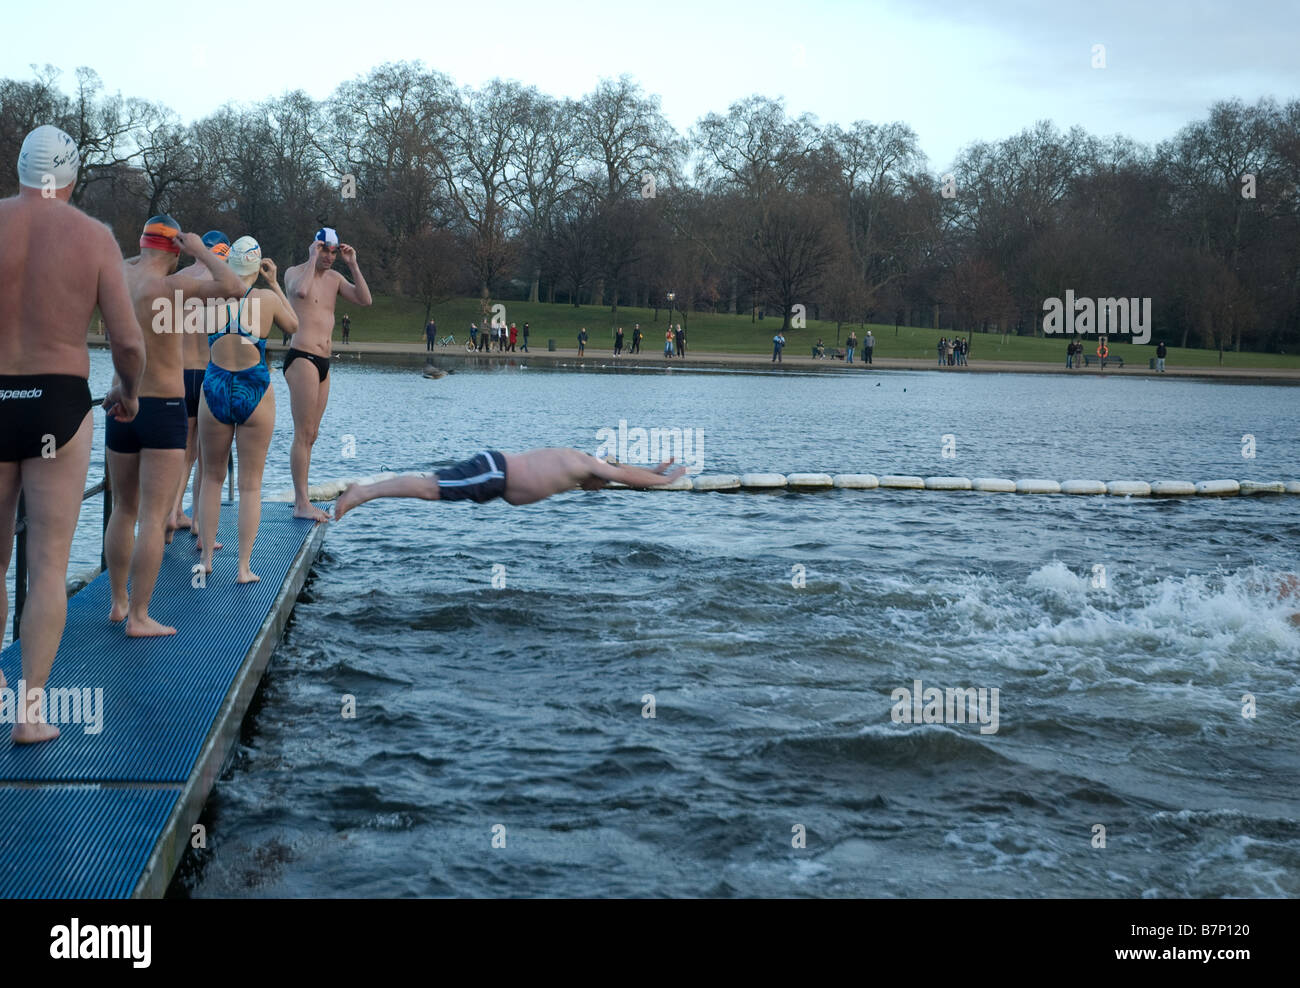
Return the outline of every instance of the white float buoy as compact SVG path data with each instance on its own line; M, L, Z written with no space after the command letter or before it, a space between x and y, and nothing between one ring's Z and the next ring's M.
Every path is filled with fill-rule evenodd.
M1240 491L1240 485L1236 480L1225 479L1199 482L1195 485L1195 491L1198 496L1219 497L1236 496Z
M1191 496L1196 494L1196 485L1190 482L1180 481L1166 481L1155 481L1151 485L1152 496L1163 497Z
M923 482L926 490L972 490L972 485L970 479L963 477L926 477Z
M833 478L834 487L844 489L874 489L880 487L879 478L874 474L835 474Z
M925 485L924 479L918 476L884 475L879 478L879 487L889 489L924 489Z
M1147 482L1135 481L1111 481L1106 484L1107 493L1112 496L1143 497L1149 497L1152 493L1151 485Z
M1240 494L1245 495L1280 494L1285 493L1285 486L1281 481L1269 482L1258 482L1242 480L1240 484Z
M1091 480L1068 480L1060 482L1060 493L1074 495L1103 495L1107 493L1107 485L1101 481Z
M740 487L747 489L781 489L787 487L787 481L785 475L777 473L747 473L740 476Z
M1006 479L981 477L972 479L972 489L976 491L1006 493L1014 493L1017 488L1016 482Z
M1300 494L1300 481L1289 481L1284 483L1284 491L1289 494Z
M1016 493L1042 494L1054 494L1061 493L1061 485L1056 481L1034 478L1025 478L1017 481L1015 487Z
M794 488L828 488L833 487L833 479L829 474L819 473L794 473L787 475L787 486Z
M640 489L658 491L685 491L694 490L694 485L691 477L687 475L681 475L668 484L644 488L635 488Z
M699 475L693 479L693 489L697 491L732 491L740 489L741 483L738 475Z

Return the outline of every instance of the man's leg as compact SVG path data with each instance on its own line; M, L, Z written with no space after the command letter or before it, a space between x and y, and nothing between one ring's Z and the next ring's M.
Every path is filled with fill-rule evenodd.
M184 495L187 488L194 465L198 462L197 447L197 417L188 419L184 472L181 478L173 511L168 522L167 541L170 545L173 530L192 527L191 519L186 517L183 512ZM197 492L201 483L196 481L194 498L192 503L196 508L198 501Z
M7 575L12 553L16 526L16 512L21 489L21 474L19 461L0 462L0 589L7 586ZM0 640L3 636L8 618L8 603L7 592L0 592ZM0 670L0 689L5 687L4 673Z
M336 499L334 519L338 520L346 513L360 504L378 498L418 498L428 500L440 500L440 488L436 477L423 477L407 475L388 479L369 484L352 484Z
M329 518L325 513L311 504L307 497L308 483L312 449L318 435L321 417L328 394L328 376L325 382L320 382L318 371L312 362L303 358L297 358L285 374L290 391L292 416L294 424L294 437L291 449L291 469L295 499L294 516L323 522Z
M111 599L109 620L114 623L124 620L128 615L128 595L127 580L134 549L136 520L139 508L139 454L106 450L106 459L113 495L113 509L104 532L103 545L109 578Z
M23 676L27 689L45 688L66 622L67 599L66 578L71 544L77 526L90 456L94 416L88 412L75 436L50 458L32 458L21 463L22 485L26 495L29 586L21 628ZM11 734L12 741L22 743L50 740L58 736L58 729L50 724L14 724ZM11 512L9 526L11 540L13 523Z
M129 637L150 637L175 634L176 628L161 624L149 616L148 609L160 569L164 548L164 530L171 503L171 496L184 463L184 451L177 449L143 449L139 455L139 525L130 567L130 595L126 632Z

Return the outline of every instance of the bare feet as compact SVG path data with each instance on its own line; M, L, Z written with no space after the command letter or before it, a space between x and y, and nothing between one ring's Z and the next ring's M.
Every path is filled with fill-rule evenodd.
M164 626L150 617L138 618L131 616L127 620L126 633L127 637L159 637L177 634L175 627Z
M237 579L237 583L246 584L246 583L260 582L260 577L255 574L250 570L242 570Z
M111 603L109 619L111 624L120 622L128 617L129 609L127 600L118 601L115 597Z
M341 519L345 513L364 501L359 495L359 489L361 485L353 484L348 486L335 502L334 515L334 521Z
M295 505L293 517L312 520L318 522L328 522L330 519L328 514L319 508L312 504L308 503L305 507Z
M201 553L203 550L203 546L201 538L198 538L196 542L196 551ZM223 544L214 540L213 551L217 551L223 548ZM210 564L207 571L211 571Z
M55 726L44 723L26 723L24 724L15 724L11 731L11 741L16 744L30 744L54 740L59 736L59 729Z

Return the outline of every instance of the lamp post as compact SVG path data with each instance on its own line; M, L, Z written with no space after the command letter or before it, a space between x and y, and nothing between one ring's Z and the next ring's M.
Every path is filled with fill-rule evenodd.
M672 314L675 297L675 293L669 292L666 296L668 303L668 322L670 329L672 324Z

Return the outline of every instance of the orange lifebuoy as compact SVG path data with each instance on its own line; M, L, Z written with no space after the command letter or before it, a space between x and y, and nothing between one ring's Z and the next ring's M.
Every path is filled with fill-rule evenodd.
M1098 356L1103 359L1108 357L1108 348L1104 340L1100 341L1096 351Z

